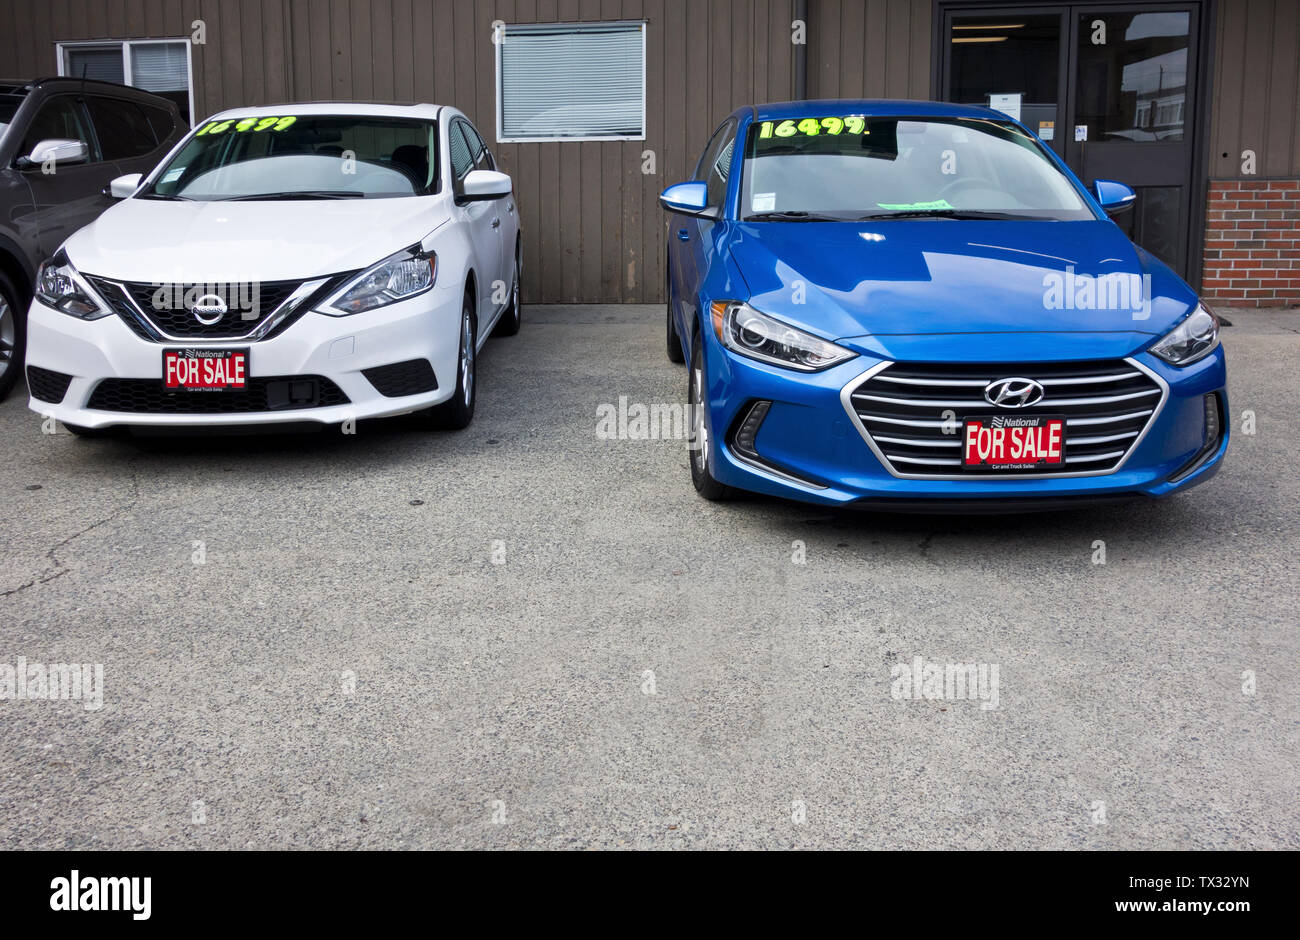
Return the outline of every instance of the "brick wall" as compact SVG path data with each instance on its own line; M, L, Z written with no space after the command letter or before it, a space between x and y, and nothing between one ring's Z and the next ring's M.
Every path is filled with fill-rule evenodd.
M1235 306L1300 306L1300 179L1238 180L1211 180L1209 184L1202 296L1207 302Z

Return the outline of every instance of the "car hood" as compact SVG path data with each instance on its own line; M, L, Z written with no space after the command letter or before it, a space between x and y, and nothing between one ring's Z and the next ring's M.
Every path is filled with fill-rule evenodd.
M436 196L388 199L226 202L181 202L140 199L125 200L73 235L64 245L72 263L81 272L122 280L164 283L267 281L306 279L363 268L421 240L449 218L445 203Z
M857 346L886 355L905 345L888 337L934 337L913 346L938 348L940 334L951 351L951 334L968 334L971 351L996 348L996 334L1021 333L1092 334L1105 355L1122 355L1149 344L1152 335L1163 335L1196 306L1196 294L1159 260L1133 245L1111 221L961 221L933 219L853 223L738 223L731 234L731 253L756 308L838 340L863 338Z

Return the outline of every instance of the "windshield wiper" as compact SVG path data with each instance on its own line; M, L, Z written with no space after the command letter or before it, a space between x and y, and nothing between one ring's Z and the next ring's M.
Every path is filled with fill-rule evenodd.
M774 211L758 213L747 216L744 221L748 222L759 221L817 222L828 221L847 221L846 219L802 211L795 211Z
M291 191L264 193L227 197L218 201L290 200L333 199L364 198L364 193L352 191L322 191Z
M964 220L998 220L1023 219L1028 217L1004 212L971 210L947 209L920 209L873 213L858 217L855 221L872 221L885 219L924 218L934 218Z
M162 194L154 192L149 192L141 195L136 198L155 200L180 201L196 201L190 198L178 195L174 195Z

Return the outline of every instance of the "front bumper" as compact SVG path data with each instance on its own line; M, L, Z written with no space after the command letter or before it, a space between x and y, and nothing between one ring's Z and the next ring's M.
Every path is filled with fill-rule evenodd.
M115 315L84 322L34 301L29 311L27 365L72 377L59 403L30 398L29 407L40 414L86 428L121 426L183 427L319 423L323 425L410 413L444 402L454 394L463 292L457 287L436 287L425 294L378 309L347 317L333 317L309 311L275 337L257 342L150 342L138 337ZM249 378L312 376L331 380L347 398L346 404L218 413L146 413L90 407L96 388L107 379L162 380L162 349L183 347L249 349ZM384 396L363 371L422 358L430 363L438 386L435 390L396 397ZM221 393L187 392L178 394L200 396Z
M954 511L1058 508L1137 497L1160 499L1209 479L1220 467L1228 443L1225 357L1222 348L1190 367L1179 369L1143 352L1129 357L1167 386L1167 392L1143 435L1114 472L1092 474L920 477L895 472L874 449L845 405L846 393L886 360L864 354L824 373L805 374L770 366L731 353L705 333L713 474L721 483L741 489L820 504L903 511L950 508ZM737 438L755 402L771 402L749 446L737 446ZM1205 395L1218 395L1220 436L1206 448Z

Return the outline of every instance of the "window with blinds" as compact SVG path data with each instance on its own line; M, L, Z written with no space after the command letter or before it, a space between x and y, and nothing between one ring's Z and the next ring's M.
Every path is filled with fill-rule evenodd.
M621 22L548 25L508 25L498 28L497 41L498 141L645 139L645 24Z
M191 120L189 43L185 40L151 41L68 43L60 44L60 74L72 77L106 81L137 87L174 101L188 124Z

